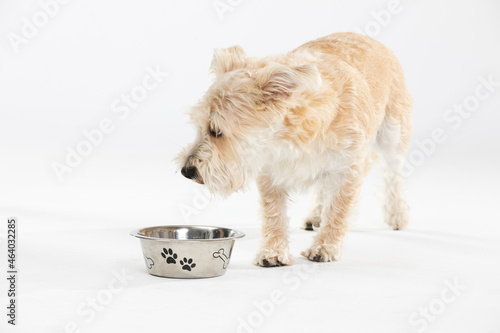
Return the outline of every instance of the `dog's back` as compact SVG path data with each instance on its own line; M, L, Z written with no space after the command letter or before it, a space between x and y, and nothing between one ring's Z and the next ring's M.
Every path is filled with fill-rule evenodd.
M368 117L365 130L369 133L377 132L383 125L384 119L401 124L401 131L402 149L406 151L411 132L411 122L412 98L406 87L403 71L399 62L391 50L379 42L366 36L354 33L335 33L307 43L294 50L291 54L311 53L318 58L317 66L324 80L328 80L337 93L341 91L348 95L352 95L358 103L365 101L367 105L362 105L359 109L369 108L368 113L356 118L360 119ZM365 83L369 96L357 96L363 93L362 88ZM348 86L352 81L356 88L351 91ZM341 117L345 116L349 117L354 110L349 110L348 114L337 116ZM347 100L350 96L345 96L343 100Z

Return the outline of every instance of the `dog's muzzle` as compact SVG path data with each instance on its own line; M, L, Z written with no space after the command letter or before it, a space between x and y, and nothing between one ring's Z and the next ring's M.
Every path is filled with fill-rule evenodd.
M187 166L189 167L183 167L181 170L181 174L185 177L189 179L194 179L198 177L198 172L196 167L192 166Z

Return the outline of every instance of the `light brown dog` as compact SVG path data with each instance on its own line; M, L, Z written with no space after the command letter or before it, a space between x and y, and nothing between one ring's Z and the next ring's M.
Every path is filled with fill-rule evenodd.
M404 228L408 222L408 207L401 188L403 180L400 169L410 140L412 100L406 86L401 66L391 51L371 38L352 33L337 33L309 42L286 54L259 59L247 56L240 46L215 51L212 66L216 79L198 106L194 108L191 117L198 130L198 139L179 156L183 176L206 186L212 192L226 196L245 187L249 180L256 178L261 197L263 221L261 248L256 259L257 264L263 266L289 265L293 263L288 247L288 218L286 212L288 194L293 191L313 190L316 197L313 208L305 225L306 229L320 227L312 246L301 254L312 261L331 261L340 259L342 242L347 230L349 216L356 202L362 182L373 152L377 153L385 168L385 221L395 230Z

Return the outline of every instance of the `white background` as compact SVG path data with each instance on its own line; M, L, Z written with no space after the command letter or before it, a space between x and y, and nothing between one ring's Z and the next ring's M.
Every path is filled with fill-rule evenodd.
M19 218L19 291L18 326L12 332L64 332L74 323L80 332L144 332L148 330L231 332L328 332L500 332L500 247L500 215L498 208L500 181L500 85L463 116L446 112L454 106L473 101L482 78L500 82L500 3L496 1L458 1L402 0L388 18L389 1L232 1L231 9L219 16L212 1L72 1L62 6L37 33L15 49L8 36L21 35L25 16L30 22L42 9L37 1L1 0L0 13L0 219L5 222L10 215ZM368 175L353 224L345 242L342 262L311 265L298 254L309 246L313 234L299 229L308 208L308 197L295 196L290 210L292 251L296 266L266 270L250 264L259 242L258 198L254 188L225 200L199 201L200 186L183 179L172 160L181 147L194 138L194 131L187 123L186 111L199 99L210 84L208 69L214 48L240 44L249 55L262 56L286 52L310 40L338 31L366 32L392 49L401 61L414 99L414 133L411 151L415 168L409 175L406 188L412 215L408 231L392 232L382 223L379 205L379 184L376 169ZM162 279L146 275L138 241L127 235L131 228L174 223L218 225L239 228L248 236L237 242L228 274L220 278L194 281ZM65 163L67 148L75 149L85 138L82 132L94 130L105 117L113 121L114 127L81 163L59 181L52 167L53 162ZM141 83L148 67L157 67L170 74L125 119L112 112L112 103ZM128 277L122 289L93 316L77 313L91 299L102 296L116 272L125 270ZM448 280L466 286L450 304L439 301ZM443 304L432 318L418 324L410 319L420 308ZM274 291L283 292L283 301L268 311L258 310L257 304L268 304ZM436 129L445 132L445 141L429 145L429 140ZM5 266L5 223L0 227L3 271ZM7 304L7 287L2 277L0 303ZM0 327L7 327L3 307Z

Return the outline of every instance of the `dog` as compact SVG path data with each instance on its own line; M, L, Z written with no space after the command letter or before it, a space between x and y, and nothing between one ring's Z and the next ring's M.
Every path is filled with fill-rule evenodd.
M409 208L402 191L403 178L401 169L411 136L412 98L406 86L402 69L394 54L382 44L368 37L353 33L335 33L309 42L284 55L261 58L247 56L239 45L215 50L211 66L215 79L198 105L191 110L190 117L197 130L197 140L182 151L178 158L183 176L207 187L211 192L225 197L234 192L245 188L251 180L256 180L261 199L262 217L262 242L254 263L264 267L291 265L293 261L288 245L288 219L286 211L289 193L312 190L315 198L312 209L304 225L307 230L319 228L311 247L300 254L312 261L327 262L339 260L344 236L365 175L375 156L384 169L385 197L383 206L385 222L394 230L401 230L408 224Z

